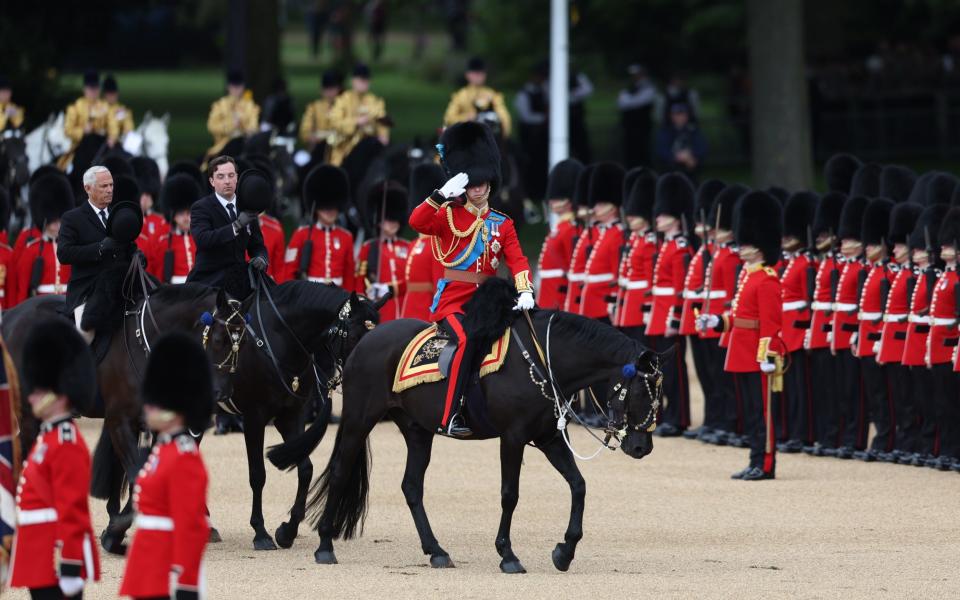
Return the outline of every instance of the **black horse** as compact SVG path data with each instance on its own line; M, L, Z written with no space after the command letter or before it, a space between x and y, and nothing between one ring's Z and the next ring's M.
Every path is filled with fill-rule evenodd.
M361 337L375 326L379 319L379 305L336 287L305 281L292 281L273 287L262 282L246 300L218 304L216 311L199 317L206 325L199 335L215 367L215 386L218 391L218 401L229 410L243 415L245 442L252 499L250 523L255 533L254 550L275 550L277 546L265 528L262 507L262 494L266 478L263 455L265 428L271 422L285 441L303 433L306 411L318 399L324 402L321 421L325 427L330 410L329 389L335 385L341 365ZM278 527L275 533L277 545L289 549L304 517L307 493L313 472L309 457L298 463L298 489L289 520Z
M501 570L507 573L525 572L510 543L511 519L518 500L518 484L525 445L534 444L570 484L572 507L565 539L552 553L555 567L567 571L582 533L585 484L571 451L558 430L558 410L562 396L601 383L612 383L608 407L612 415L607 433L621 440L621 450L637 459L652 452L652 432L659 406L662 356L649 351L614 328L586 318L562 312L540 311L532 313L533 335L527 321L519 319L512 327L509 351L500 372L483 377L479 386L486 400L486 420L498 432L484 437L500 437L502 516L495 546L502 559ZM434 568L454 566L449 556L435 538L422 503L424 475L429 463L434 432L442 412L446 382L422 384L397 394L392 391L395 371L408 342L427 325L416 320L396 320L380 326L363 338L349 358L344 369L344 402L342 420L328 466L312 487L309 508L322 540L314 555L317 563L334 564L333 538L352 538L362 524L367 505L369 461L367 437L384 415L393 417L406 441L408 452L402 487L424 550ZM267 456L279 468L289 468L309 454L323 436L312 426L301 438L272 449ZM537 348L543 348L544 358L538 360Z

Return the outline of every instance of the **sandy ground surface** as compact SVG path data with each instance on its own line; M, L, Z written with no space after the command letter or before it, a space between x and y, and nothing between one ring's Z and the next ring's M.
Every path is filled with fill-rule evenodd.
M619 451L580 465L588 484L585 535L569 573L557 573L549 558L555 543L562 541L570 500L566 484L537 450L527 449L512 543L529 574L501 575L493 543L499 517L499 474L497 442L436 441L424 500L438 538L456 564L456 570L429 569L400 489L405 453L403 439L392 424L379 424L372 437L372 491L367 525L362 538L335 544L339 566L319 566L312 561L317 535L303 527L293 549L254 553L248 520L250 499L242 436L207 437L202 450L211 475L210 506L224 542L207 547L206 563L209 598L460 598L957 598L960 594L956 557L960 556L960 475L927 469L781 454L777 481L737 482L727 476L746 465L746 450L718 448L680 439L656 440L653 454L637 462ZM264 510L269 532L284 520L295 490L295 475L269 470ZM88 589L85 598L115 598L124 564L121 558L103 557L104 581ZM333 429L313 456L320 469L330 455ZM98 533L106 521L103 502L91 502ZM99 422L84 422L83 431L91 445L97 438ZM573 436L581 451L591 449L585 434ZM4 597L27 598L17 590Z

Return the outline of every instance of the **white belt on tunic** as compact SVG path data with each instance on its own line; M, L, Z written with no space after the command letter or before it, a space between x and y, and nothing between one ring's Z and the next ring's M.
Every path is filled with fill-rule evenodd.
M44 509L22 510L17 510L17 521L20 526L56 522L58 518L58 514L55 508L42 508Z
M620 286L627 290L645 289L649 287L649 283L647 280L629 281L622 282Z
M807 307L807 303L802 300L798 300L794 301L786 302L782 303L782 311L792 311L801 310Z
M654 286L652 289L652 296L669 296L674 295L675 292L673 287L666 287Z
M862 321L872 321L877 320L881 318L882 314L881 312L865 312L861 311L858 316L858 319Z
M562 269L543 269L539 273L541 280L547 279L560 278L565 277L565 271Z
M604 273L602 274L598 274L586 275L584 279L586 283L597 283L613 281L614 279L614 273Z
M138 529L158 531L174 531L174 523L172 518L164 516L139 514L135 519L135 525Z

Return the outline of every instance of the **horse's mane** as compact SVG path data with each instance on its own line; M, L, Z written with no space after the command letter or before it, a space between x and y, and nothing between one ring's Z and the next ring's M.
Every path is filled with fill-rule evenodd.
M194 301L199 299L215 290L206 284L194 283L184 283L175 285L162 285L149 295L152 300L157 300L172 304L173 303Z
M551 314L555 315L553 322L553 331L562 335L571 337L574 346L585 352L601 354L625 363L635 360L639 352L638 343L624 334L614 327L605 324L593 319L570 313L559 311L539 311L547 320Z
M278 285L271 292L276 303L295 308L314 310L321 309L335 312L349 297L349 293L338 287L301 280L292 280Z

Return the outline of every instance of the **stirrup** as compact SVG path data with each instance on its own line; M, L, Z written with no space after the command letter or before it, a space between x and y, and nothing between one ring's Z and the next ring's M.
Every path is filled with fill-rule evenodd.
M472 436L473 434L472 430L463 423L461 414L458 412L451 416L446 428L439 428L439 433L450 437L459 438L464 438Z

